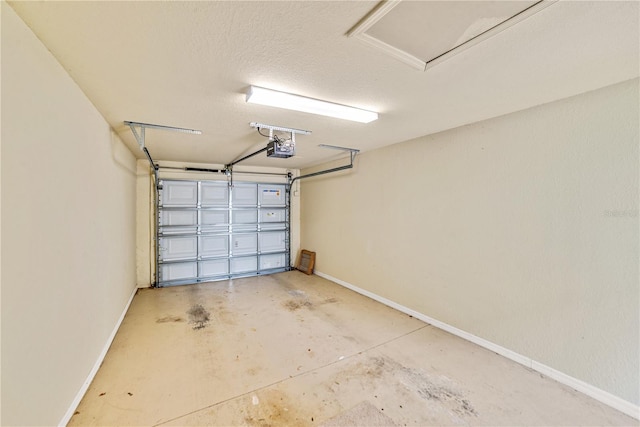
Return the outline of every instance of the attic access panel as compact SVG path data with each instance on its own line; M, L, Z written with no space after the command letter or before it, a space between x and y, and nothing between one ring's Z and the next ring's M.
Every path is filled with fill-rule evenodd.
M347 33L418 69L423 70L503 30L555 2L555 0L523 0L521 1L383 1L352 29Z

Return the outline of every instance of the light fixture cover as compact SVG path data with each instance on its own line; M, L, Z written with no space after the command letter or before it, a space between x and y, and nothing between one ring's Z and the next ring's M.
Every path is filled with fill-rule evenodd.
M298 111L344 119L364 123L368 123L378 119L378 113L357 108L292 94L273 90L251 85L247 93L246 102Z

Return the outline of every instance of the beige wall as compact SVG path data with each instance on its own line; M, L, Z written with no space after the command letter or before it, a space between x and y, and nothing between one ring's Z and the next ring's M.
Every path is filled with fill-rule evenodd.
M139 288L151 286L154 280L155 268L151 261L155 257L154 252L154 233L152 213L154 208L154 191L152 183L152 170L147 159L137 159L136 197L137 202L136 213L136 283Z
M136 161L94 107L59 64L6 3L2 2L2 150L1 154L2 194L2 425L54 425L61 421L97 360L135 287L135 251Z
M152 172L148 159L139 159L137 167L138 172L137 183L137 287L149 287L154 282L155 270L155 262L153 234L153 214L154 207L152 179ZM299 175L299 170L264 167L251 167L237 164L234 168L234 182L243 181L273 183L284 183L283 178L269 175L249 174L242 172L251 172L283 174L291 172L294 177ZM291 263L294 264L300 245L300 200L299 193L291 195L290 216L290 243ZM159 173L159 179L208 180L227 180L226 175L217 173L203 173L179 171L174 171L167 169L161 169ZM154 159L154 163L166 166L183 168L187 166L218 170L224 169L224 165L218 164L201 164L166 161Z
M317 252L317 270L512 350L636 404L640 403L639 329L638 168L639 99L637 79L564 100L362 154L352 172L302 181L302 247Z

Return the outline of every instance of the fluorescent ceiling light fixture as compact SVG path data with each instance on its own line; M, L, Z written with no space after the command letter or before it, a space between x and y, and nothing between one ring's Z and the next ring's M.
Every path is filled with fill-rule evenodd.
M378 113L343 105L292 94L254 86L250 86L249 90L247 93L246 102L298 111L343 119L364 123L368 123L378 119Z

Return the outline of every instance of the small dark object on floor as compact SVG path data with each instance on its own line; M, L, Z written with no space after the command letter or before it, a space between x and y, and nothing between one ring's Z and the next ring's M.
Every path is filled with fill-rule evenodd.
M126 393L130 396L132 396L134 395L130 392Z
M103 392L99 394L99 396L103 396L107 393L105 392Z

